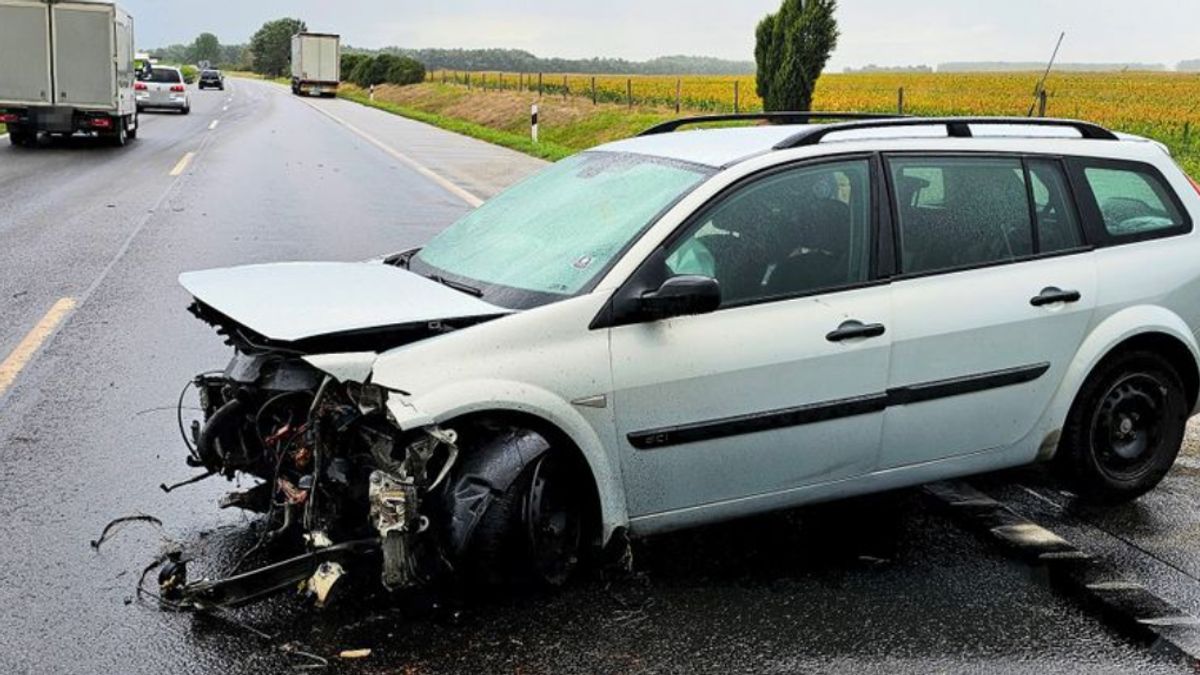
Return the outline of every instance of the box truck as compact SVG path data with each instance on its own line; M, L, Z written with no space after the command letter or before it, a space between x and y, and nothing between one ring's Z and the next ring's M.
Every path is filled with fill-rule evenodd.
M134 89L135 79L133 18L113 3L48 0L0 0L0 123L7 125L12 144L34 146L40 132L68 135L86 131L107 137L120 146L136 136L138 127Z
M334 34L306 33L295 34L292 39L291 64L293 94L302 95L332 96L336 94L340 81L340 36Z

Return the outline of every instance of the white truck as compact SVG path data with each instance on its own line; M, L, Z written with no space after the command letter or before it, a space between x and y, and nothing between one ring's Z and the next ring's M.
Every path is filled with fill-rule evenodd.
M306 32L293 35L291 49L291 77L293 95L335 96L340 82L340 36L335 34L313 33Z
M0 0L0 123L7 125L12 145L35 146L39 132L67 135L85 131L109 138L119 146L136 137L138 126L134 87L137 72L135 68L133 18L113 3L47 0Z

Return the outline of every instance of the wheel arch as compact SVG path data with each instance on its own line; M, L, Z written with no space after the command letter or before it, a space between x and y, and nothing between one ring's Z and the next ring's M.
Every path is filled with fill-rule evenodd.
M486 383L475 382L465 391L459 386L428 396L394 405L389 402L389 407L401 428L408 429L435 424L448 428L491 421L534 432L546 438L551 444L575 455L584 469L598 516L597 531L601 545L606 545L616 531L628 527L628 516L618 459L606 449L605 444L587 419L569 403L548 391L525 384L496 382ZM607 411L597 409L596 414Z
M1083 342L1066 372L1058 389L1039 426L1042 431L1042 442L1037 459L1049 459L1057 454L1060 437L1068 416L1086 380L1108 360L1118 354L1137 349L1148 349L1166 357L1177 370L1184 384L1192 415L1200 411L1200 347L1186 322L1174 312L1159 306L1134 306L1113 314L1095 327Z

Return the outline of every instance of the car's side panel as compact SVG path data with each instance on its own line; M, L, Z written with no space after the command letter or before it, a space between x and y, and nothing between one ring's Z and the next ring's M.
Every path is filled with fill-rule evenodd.
M617 528L627 524L624 492L613 429L607 331L589 331L586 327L607 300L606 296L586 295L503 318L384 353L377 359L371 381L411 395L392 394L388 408L401 428L410 429L434 423L443 423L470 413L489 411L515 411L542 418L569 436L587 459L597 483L606 538Z
M894 328L890 387L903 387L919 382L957 379L982 381L991 374L1028 368L1031 376L1025 381L984 388L959 395L889 407L885 422L881 468L892 468L1011 445L1028 433L1053 395L1075 353L1085 337L1098 296L1093 251L1076 254L893 282ZM1039 307L1031 306L1031 299L1050 286L1079 292L1078 302Z
M1096 322L1065 372L1054 395L1034 429L1034 443L1024 446L1024 463L1050 458L1057 450L1059 438L1072 404L1086 379L1103 359L1122 343L1139 335L1155 333L1173 337L1186 346L1196 362L1200 364L1200 346L1193 331L1181 317L1163 306L1151 305L1136 305L1113 311ZM1200 404L1191 413L1200 413Z

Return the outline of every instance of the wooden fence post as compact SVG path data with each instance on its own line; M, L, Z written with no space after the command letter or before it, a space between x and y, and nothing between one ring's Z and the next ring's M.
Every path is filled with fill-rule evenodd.
M905 115L905 92L904 87L900 87L898 91L898 106L897 110L899 115Z
M740 97L739 82L735 80L734 85L734 113L739 115L740 111Z
M568 76L564 74L563 79L563 97L565 101L569 94L569 89Z
M676 115L679 115L681 111L681 79L677 77L675 96L675 111Z
M632 110L633 106L632 83L632 79L627 77L627 100L629 109Z
M539 72L538 77L538 95L540 99L543 94L543 73Z
M591 96L593 105L597 105L597 99L596 80L595 76L591 76Z
M1038 116L1041 117L1046 117L1047 103L1048 94L1044 89L1039 93Z

